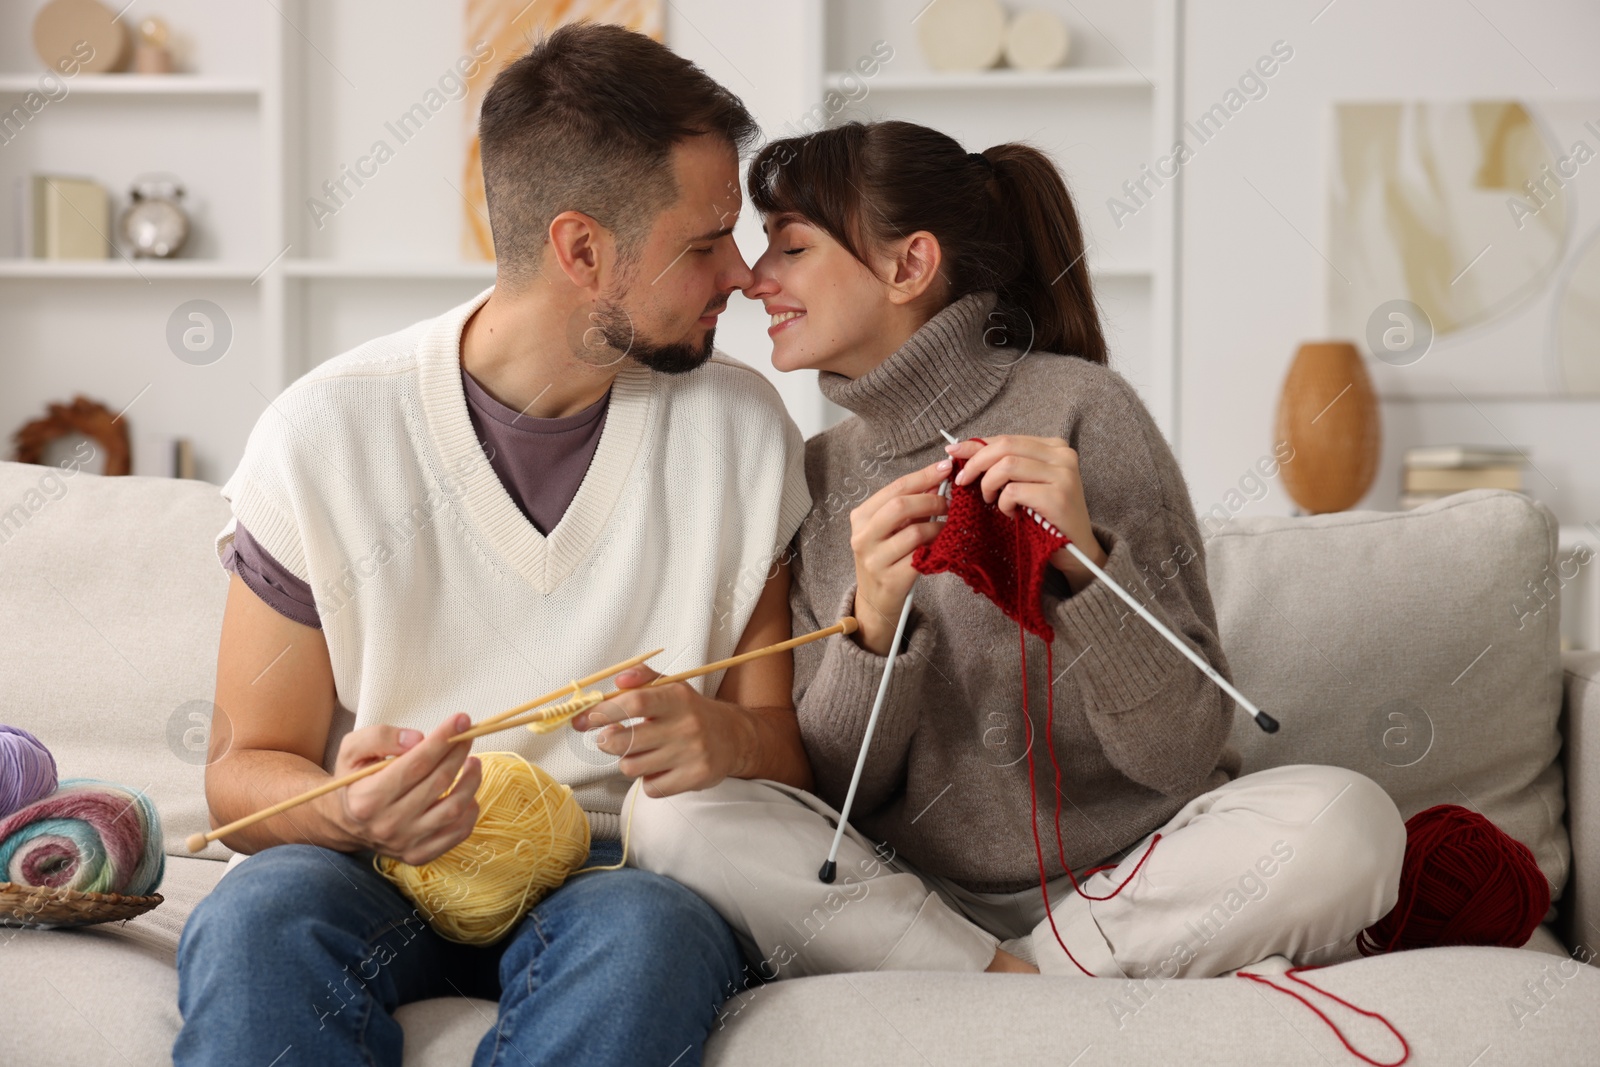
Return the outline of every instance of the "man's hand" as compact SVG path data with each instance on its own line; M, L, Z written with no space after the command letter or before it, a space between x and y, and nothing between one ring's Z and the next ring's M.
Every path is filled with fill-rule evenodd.
M390 755L397 756L387 767L320 799L327 813L350 836L376 852L418 867L436 858L470 836L480 811L474 795L482 779L481 760L469 756L470 744L450 742L449 738L471 727L470 717L458 712L425 737L415 730L379 725L352 731L342 739L333 775L337 778Z
M756 728L745 708L705 697L685 682L645 689L659 674L643 665L624 672L615 678L619 689L628 690L575 717L571 725L580 732L599 728L596 746L600 751L621 757L617 768L629 778L644 778L643 791L652 798L712 787L728 777L743 776L758 741ZM632 725L622 724L629 719L644 719Z

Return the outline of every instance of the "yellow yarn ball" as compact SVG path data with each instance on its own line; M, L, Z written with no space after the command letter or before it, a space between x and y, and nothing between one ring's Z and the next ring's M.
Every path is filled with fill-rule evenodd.
M479 946L493 944L512 929L543 896L561 884L587 858L590 848L590 827L570 788L514 752L480 753L483 773L477 796L481 812L469 838L420 868L383 855L374 858L375 867L420 908L435 931L450 941Z

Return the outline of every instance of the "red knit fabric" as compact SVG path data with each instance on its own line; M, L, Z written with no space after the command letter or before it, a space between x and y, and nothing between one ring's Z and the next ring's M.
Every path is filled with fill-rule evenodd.
M1012 518L984 500L978 479L966 486L955 486L954 477L964 468L964 460L954 460L949 507L944 527L934 541L913 551L912 563L923 576L950 571L997 605L1005 614L1048 643L1053 641L1054 633L1042 610L1042 587L1050 556L1069 541L1058 532L1047 530L1019 507Z
M931 543L913 552L913 567L923 575L952 572L1018 622L1022 680L1022 714L1025 726L1030 795L1030 818L1045 912L1054 936L1067 957L1087 976L1095 977L1075 959L1056 928L1048 891L1048 878L1038 826L1038 810L1032 722L1028 711L1026 634L1030 631L1046 643L1047 677L1053 677L1053 629L1042 610L1042 586L1051 555L1068 543L1068 538L1019 507L1011 517L983 499L979 480L963 487L953 484L965 461L956 458L953 465L950 502L944 527ZM1162 835L1156 832L1140 861L1118 887L1102 897L1084 893L1066 860L1060 822L1062 790L1060 765L1053 747L1053 686L1047 688L1046 747L1054 771L1056 794L1053 821L1059 861L1079 895L1091 900L1108 900L1122 891L1141 868ZM1107 863L1086 873L1086 877L1115 866Z

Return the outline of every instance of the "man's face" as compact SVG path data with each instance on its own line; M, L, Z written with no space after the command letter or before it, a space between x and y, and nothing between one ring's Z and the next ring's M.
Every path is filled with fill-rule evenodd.
M732 146L717 138L704 135L674 146L673 166L680 198L659 214L633 262L596 303L592 318L611 349L649 368L666 373L682 373L698 368L711 357L717 315L725 308L731 291L749 286L752 277L731 236L742 204L737 155Z

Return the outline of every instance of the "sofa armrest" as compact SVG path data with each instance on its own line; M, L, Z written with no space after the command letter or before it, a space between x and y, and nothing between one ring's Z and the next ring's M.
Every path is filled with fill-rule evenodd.
M1572 952L1587 947L1577 958L1593 961L1600 946L1600 651L1563 652L1564 692L1562 724L1569 838L1572 850L1572 871L1562 908L1564 913L1565 939Z

